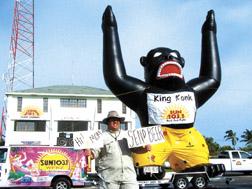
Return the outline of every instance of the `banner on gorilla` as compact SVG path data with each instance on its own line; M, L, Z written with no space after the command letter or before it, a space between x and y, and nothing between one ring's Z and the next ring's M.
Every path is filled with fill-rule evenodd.
M195 119L196 106L195 97L193 93L191 92L179 92L175 93L169 94L164 94L148 93L147 96L148 113L149 121L148 119L149 124L182 124L193 123Z

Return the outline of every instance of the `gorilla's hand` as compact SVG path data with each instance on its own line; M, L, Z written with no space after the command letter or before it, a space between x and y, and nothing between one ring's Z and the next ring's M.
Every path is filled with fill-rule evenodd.
M107 7L104 12L102 19L102 26L103 32L106 28L107 29L110 27L115 27L113 28L117 29L117 24L116 19L113 13L112 8L111 6L107 6Z
M206 20L203 25L202 28L202 33L206 32L207 31L213 31L215 34L217 31L217 29L215 19L214 11L213 10L209 10L207 15Z

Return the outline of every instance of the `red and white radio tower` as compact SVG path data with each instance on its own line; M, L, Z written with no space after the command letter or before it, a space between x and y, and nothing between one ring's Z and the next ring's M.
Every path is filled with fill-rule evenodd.
M34 0L14 0L14 15L12 28L12 32L10 46L10 57L11 61L8 65L8 69L6 75L5 74L6 90L9 91L17 90L19 89L34 88Z
M15 90L30 88L34 88L34 0L14 0L14 15L12 27L12 32L10 46L10 62L8 65L7 73L4 74L4 78L6 85L6 91L9 92ZM0 123L0 143L3 140L6 126L5 125L6 107L6 103L4 99L4 106L2 112Z

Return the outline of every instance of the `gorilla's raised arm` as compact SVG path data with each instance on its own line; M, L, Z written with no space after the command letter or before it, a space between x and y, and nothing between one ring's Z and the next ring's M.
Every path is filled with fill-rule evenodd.
M108 6L105 11L103 15L102 25L103 33L103 71L104 77L106 84L115 95L127 105L131 108L135 109L136 104L135 102L141 96L139 96L145 88L146 84L140 80L127 75L124 64L121 51L119 38L116 19L112 11L111 6Z
M214 11L210 10L208 13L206 20L203 25L202 28L202 44L201 61L201 65L199 77L188 82L187 84L194 89L196 97L197 99L198 97L198 107L199 107L205 103L217 90L220 85L221 79L221 71L220 60L218 50L216 34L217 33L217 29L215 21Z

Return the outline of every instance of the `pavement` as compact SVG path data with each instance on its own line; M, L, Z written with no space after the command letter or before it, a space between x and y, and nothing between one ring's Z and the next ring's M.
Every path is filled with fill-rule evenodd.
M252 189L252 174L248 175L246 175L238 173L229 173L231 174L224 175L222 178L218 179L215 180L209 183L208 188L209 189ZM161 187L157 185L152 185L143 187L141 188L145 189L161 189ZM96 186L89 186L87 187L81 187L77 189L95 189L98 187ZM171 184L167 186L167 189L172 189L174 188L172 184ZM225 178L231 179L231 181L228 185L225 181L226 181ZM193 187L189 185L189 189L193 189ZM166 178L169 178L169 175L166 175Z
M252 189L252 173L248 175L245 175L241 173L230 173L228 174L223 176L223 178L218 179L214 181L210 182L207 189ZM159 189L163 188L157 185L149 185L151 186L147 186L141 187L144 189ZM97 189L97 186L85 186L83 187L79 187L75 189ZM165 188L169 189L173 189L174 188L172 184L170 184ZM231 179L231 181L228 185L225 181L225 178L227 178ZM164 177L169 178L170 175L169 174ZM189 189L193 189L193 188L190 184ZM46 189L44 188L39 188L42 189ZM36 189L38 189L37 187Z

